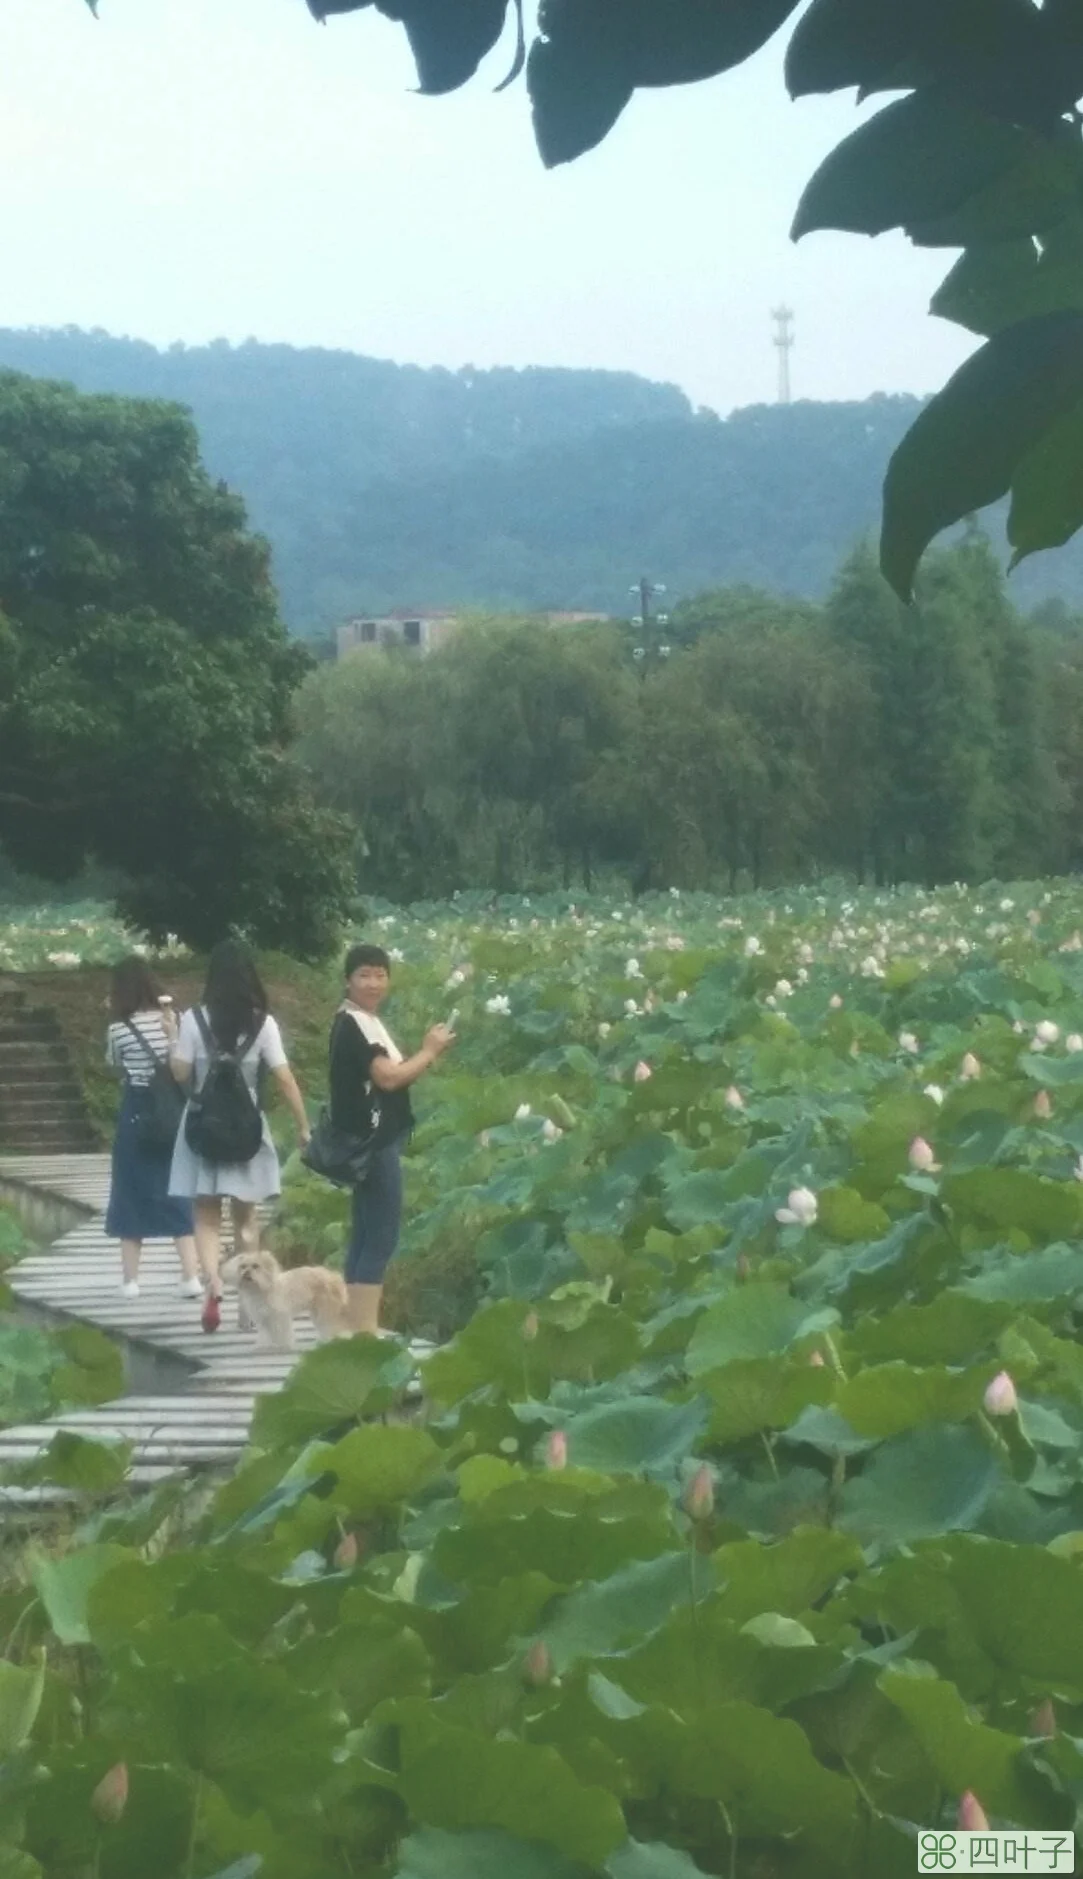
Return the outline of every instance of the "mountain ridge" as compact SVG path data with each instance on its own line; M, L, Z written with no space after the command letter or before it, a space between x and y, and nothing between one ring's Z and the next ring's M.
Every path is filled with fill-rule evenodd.
M625 611L630 583L645 571L673 596L740 582L819 600L856 539L878 528L880 485L891 452L922 406L918 397L878 394L858 402L744 406L725 417L692 403L681 389L630 373L543 367L418 367L342 351L249 341L163 348L96 329L0 329L0 368L68 381L81 390L170 398L193 411L207 468L244 497L252 524L270 539L284 618L299 635L323 635L352 613L464 607ZM1016 599L1083 598L1083 547L1078 543L1026 564L1011 580ZM988 518L1002 560L1002 524Z

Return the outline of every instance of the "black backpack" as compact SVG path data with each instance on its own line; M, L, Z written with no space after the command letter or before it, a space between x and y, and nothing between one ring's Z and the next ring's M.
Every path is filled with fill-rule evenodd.
M249 1089L240 1062L254 1042L259 1030L239 1040L233 1052L222 1051L215 1042L201 1008L193 1012L211 1061L201 1088L189 1099L185 1128L186 1141L196 1155L214 1166L245 1164L255 1156L263 1140L262 1115Z
M135 1133L140 1145L150 1151L167 1151L173 1148L184 1106L185 1098L166 1061L160 1058L147 1039L134 1024L125 1019L126 1026L154 1065L151 1082L147 1086L132 1085L135 1096Z

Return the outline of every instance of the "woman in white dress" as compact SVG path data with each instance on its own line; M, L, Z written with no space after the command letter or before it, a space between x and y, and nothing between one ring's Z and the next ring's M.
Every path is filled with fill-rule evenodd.
M269 1010L267 997L251 954L240 942L223 941L211 951L201 1007L184 1012L171 1061L175 1076L195 1094L203 1089L212 1060L203 1025L217 1050L237 1057L248 1091L258 1108L261 1069L271 1073L282 1090L294 1118L301 1146L308 1142L310 1132L303 1099L288 1062L278 1025ZM235 1246L255 1248L258 1243L257 1205L280 1195L280 1163L265 1115L258 1148L247 1162L214 1163L193 1151L186 1134L191 1095L177 1135L169 1181L169 1195L193 1201L196 1245L207 1293L203 1316L203 1329L214 1332L220 1323L221 1284L219 1274L223 1198L231 1201Z

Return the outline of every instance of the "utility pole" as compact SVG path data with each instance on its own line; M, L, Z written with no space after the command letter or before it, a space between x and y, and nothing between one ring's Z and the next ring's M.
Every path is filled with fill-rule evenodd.
M777 328L773 342L779 352L778 403L789 404L791 400L790 354L796 342L793 331L794 314L791 308L783 305L772 310L771 316Z
M642 628L642 643L633 649L633 655L640 667L640 675L644 678L653 647L652 637L655 620L651 614L651 603L656 596L663 595L667 592L664 584L651 582L646 574L630 587L630 593L638 597L640 609L639 615L633 618L633 624ZM668 658L671 650L668 644L657 647L657 656L661 659ZM657 624L664 625L668 623L668 614L660 613L656 616Z

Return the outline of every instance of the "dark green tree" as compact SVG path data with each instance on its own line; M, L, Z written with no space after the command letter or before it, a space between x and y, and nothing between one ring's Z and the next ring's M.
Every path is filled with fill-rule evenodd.
M278 621L265 543L246 532L243 505L200 467L195 430L184 411L148 402L78 395L68 387L2 374L0 384L0 841L16 866L58 882L94 862L121 876L120 909L157 939L172 931L200 946L237 927L263 943L314 955L327 949L349 901L351 837L346 825L316 803L291 752L293 695L310 661Z

